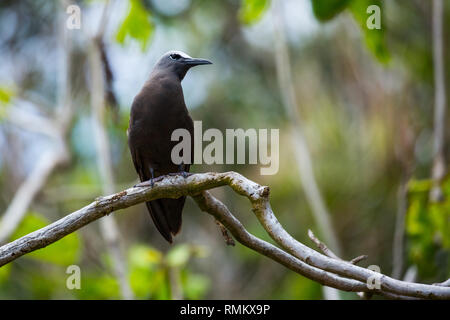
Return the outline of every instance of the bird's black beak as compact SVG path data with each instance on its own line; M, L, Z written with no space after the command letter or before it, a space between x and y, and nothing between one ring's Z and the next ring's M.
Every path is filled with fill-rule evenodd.
M212 62L208 60L204 59L192 58L184 58L183 61L186 64L192 66L203 65L212 64Z

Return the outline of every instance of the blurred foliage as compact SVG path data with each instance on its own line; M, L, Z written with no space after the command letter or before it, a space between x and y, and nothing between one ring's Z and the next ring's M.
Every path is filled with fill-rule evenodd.
M200 274L195 274L189 271L187 267L189 260L195 257L204 257L206 250L202 247L184 244L175 246L165 255L151 247L140 245L136 245L130 248L129 253L130 283L133 291L138 299L170 299L173 295L172 291L174 287L179 287L181 296L187 299L198 299L203 298L209 286L208 278Z
M347 9L351 12L355 20L359 24L364 37L365 41L368 48L380 62L385 63L389 62L390 57L386 41L386 28L383 2L379 0L311 0L314 14L321 21L329 21L343 11ZM370 29L367 27L367 23L369 16L367 9L374 4L380 8L380 22L382 25L380 29Z
M319 0L312 0L312 5L313 11L317 19L321 21L327 21L332 19L341 12L346 9L348 5L351 0L325 0L327 1Z
M349 3L349 9L360 26L368 49L371 51L380 62L385 64L390 61L390 56L386 41L386 30L389 31L386 26L384 12L384 6L381 0L354 0ZM368 15L367 8L373 5L375 5L380 8L380 17L381 29L369 29L367 26Z
M407 214L406 227L409 240L409 256L411 263L416 264L422 277L431 278L437 282L440 279L450 277L450 178L447 178L442 184L442 189L445 195L444 201L440 202L431 202L429 196L432 185L432 181L428 180L413 180L409 182L409 206Z
M247 24L252 24L257 22L262 16L268 8L270 4L270 0L241 0L242 2L241 7L239 11L239 17L242 23Z
M116 35L116 39L120 44L125 45L127 39L131 39L138 42L140 44L142 51L145 51L148 47L154 31L154 26L152 22L150 11L144 7L141 0L129 0L129 9L127 15L118 29Z
M2 86L0 86L0 120L5 117L7 112L7 108L9 105L11 100L14 95L14 91L8 87Z
M81 241L77 233L74 232L54 243L49 245L44 249L37 250L26 255L25 258L36 259L43 262L47 262L63 266L71 265L77 263L81 254L80 250L81 246ZM38 213L31 212L28 213L19 226L12 237L12 239L16 239L28 234L36 230L44 227L51 223L50 221Z

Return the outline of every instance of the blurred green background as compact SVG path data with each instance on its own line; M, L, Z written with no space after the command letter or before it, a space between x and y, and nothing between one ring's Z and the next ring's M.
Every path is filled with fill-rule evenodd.
M391 274L393 267L393 245L397 211L406 202L404 262L400 277L408 270L417 270L416 281L430 283L450 278L450 178L443 181L444 202L430 203L434 93L432 41L432 1L412 0L280 0L278 14L269 0L129 0L110 2L108 22L105 27L104 46L110 69L106 75L108 108L105 116L116 183L113 190L119 191L136 183L137 178L128 149L126 135L131 104L159 56L171 49L183 50L192 56L210 59L214 65L191 70L183 82L186 103L194 120L203 120L203 128L280 128L280 171L274 176L261 176L256 165L194 165L191 172L224 171L234 170L259 183L270 186L272 206L279 220L294 237L311 246L306 230L311 229L322 238L302 186L289 132L290 118L285 108L277 78L274 15L280 15L290 56L290 70L304 133L312 157L315 175L345 260L366 253L370 257L360 265L378 265L383 273ZM171 245L167 244L154 227L143 204L113 214L118 223L128 271L126 276L135 297L139 299L323 299L324 294L321 286L240 245L227 248L213 219L199 210L192 199L188 199L184 210L182 231ZM66 2L38 0L1 0L0 10L0 214L6 211L16 191L33 169L40 156L55 144L47 137L17 126L7 119L13 108L44 116L56 111L62 72L58 64L62 50L61 31L65 28ZM16 239L90 203L102 193L92 126L90 67L88 59L89 39L98 29L105 0L74 1L81 9L81 30L69 30L71 45L69 75L72 85L71 98L76 110L68 134L70 160L56 169L31 203L26 216L9 240ZM112 262L99 231L99 222L95 222L57 242L0 268L0 299L121 299L119 285L112 271ZM224 188L213 191L238 216L251 233L268 241L268 237L251 212L249 202ZM382 30L368 30L366 8L373 3L381 7ZM66 268L73 263L81 267L81 290L68 290ZM445 1L445 22L450 19L450 6ZM450 52L450 41L445 41L446 62ZM356 294L344 293L340 298L355 299ZM450 25L445 23L444 33L449 35ZM450 63L446 63L445 74L449 75ZM406 195L398 191L407 187Z

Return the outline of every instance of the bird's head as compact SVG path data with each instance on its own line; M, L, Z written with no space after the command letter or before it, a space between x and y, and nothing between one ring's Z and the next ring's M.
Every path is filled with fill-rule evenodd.
M156 70L161 71L170 72L176 74L179 78L181 82L189 69L192 67L200 65L213 64L209 60L196 58L193 58L181 51L169 51L162 56L157 63L155 67Z

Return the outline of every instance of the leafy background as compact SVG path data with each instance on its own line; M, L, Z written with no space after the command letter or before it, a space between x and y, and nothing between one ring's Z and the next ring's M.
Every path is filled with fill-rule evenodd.
M343 257L348 259L361 254L369 254L366 265L377 264L388 275L392 268L392 245L398 201L398 191L406 177L408 181L406 226L407 242L405 265L418 267L418 281L435 282L450 278L450 178L443 182L445 199L441 204L429 201L433 112L433 66L431 46L431 2L391 0L282 0L283 15L291 58L291 69L307 140L314 160L315 172L343 248ZM118 105L108 109L108 126L118 190L134 184L136 177L125 142L131 102L159 56L169 49L181 49L192 55L211 59L215 65L190 71L183 83L187 104L194 119L203 121L204 128L280 128L280 172L274 176L259 176L259 167L243 165L194 166L194 172L235 170L260 183L271 186L273 207L282 223L293 236L308 244L306 229L316 227L303 193L286 129L288 120L283 108L276 77L270 0L130 0L114 2L104 44L115 76L112 82ZM137 299L205 298L298 299L321 299L323 295L320 285L291 272L241 246L226 247L212 219L201 213L192 201L188 201L184 213L183 229L172 247L164 242L153 226L143 206L136 206L115 214L119 223L129 271L127 277ZM15 191L34 165L34 161L50 143L43 137L19 130L5 120L9 109L15 106L23 94L43 97L49 102L48 111L56 104L59 74L56 62L61 44L58 39L60 6L57 1L7 1L0 2L0 213L5 211ZM0 299L120 299L118 284L110 272L111 262L98 231L98 223L94 223L56 243L0 268ZM97 27L104 1L75 1L82 9L82 31L75 31L71 77L76 89L73 95L77 108L76 119L70 133L71 163L56 172L34 202L27 216L11 239L18 238L87 204L102 193L92 140L86 37L84 33ZM249 212L249 204L224 188L214 191L257 237L270 240ZM382 30L366 29L367 7L374 4L382 9ZM82 274L81 290L68 290L66 268L72 264L80 265ZM355 299L355 294L344 294L342 298ZM446 6L445 17L448 22L450 6ZM23 105L33 113L33 106Z

